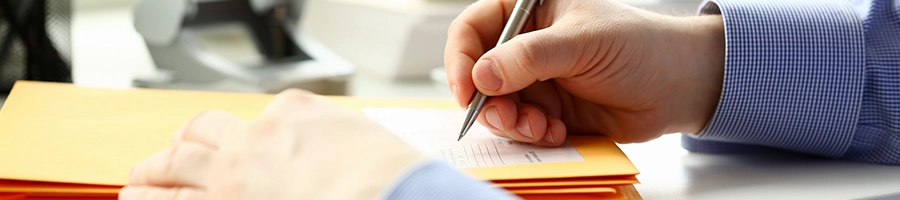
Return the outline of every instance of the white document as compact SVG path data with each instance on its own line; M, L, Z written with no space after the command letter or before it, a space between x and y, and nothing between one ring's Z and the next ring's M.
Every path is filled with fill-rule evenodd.
M426 155L446 162L459 168L499 166L538 163L563 162L573 162L584 161L584 157L567 141L562 146L553 148L536 146L495 136L479 123L475 122L467 134L461 141L457 141L459 131L461 128L465 113L459 110L422 109L380 108L364 108L363 111L365 115L374 120Z

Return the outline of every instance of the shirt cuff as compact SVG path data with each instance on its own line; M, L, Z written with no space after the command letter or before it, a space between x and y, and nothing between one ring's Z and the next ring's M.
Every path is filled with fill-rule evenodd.
M704 140L765 146L830 157L840 157L847 149L851 142L859 111L864 81L864 39L862 23L847 0L708 0L701 5L700 14L721 14L724 19L726 50L723 88L717 110L702 132L693 137Z
M415 167L408 173L399 178L393 186L389 187L383 199L432 199L436 200L445 199L517 199L518 197L491 185L483 181L477 180L442 162L433 160L429 160Z

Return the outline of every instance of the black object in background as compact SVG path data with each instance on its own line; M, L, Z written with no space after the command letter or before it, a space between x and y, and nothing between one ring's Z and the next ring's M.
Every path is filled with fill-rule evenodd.
M0 0L0 96L6 96L16 80L29 80L63 82L72 82L71 68L70 31L71 5L70 0Z

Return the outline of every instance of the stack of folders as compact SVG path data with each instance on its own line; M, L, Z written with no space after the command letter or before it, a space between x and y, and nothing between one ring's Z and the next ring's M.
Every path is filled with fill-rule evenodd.
M17 82L0 112L0 200L11 199L115 199L118 191L127 181L129 170L136 164L157 151L170 145L172 136L177 128L197 113L208 110L221 110L247 120L255 117L271 99L272 95L141 89L108 89L81 87L68 84L33 82ZM637 170L610 139L597 136L571 136L561 148L545 148L519 143L492 136L483 129L473 131L460 142L455 141L455 133L462 119L454 114L444 114L448 108L455 108L455 103L446 100L398 99L363 99L347 97L328 97L333 101L350 109L363 111L368 115L401 115L405 112L425 112L416 118L438 124L411 123L402 117L392 120L373 118L418 149L447 161L474 177L490 181L494 184L526 199L640 199L632 184L637 183ZM442 117L452 117L452 123ZM444 136L453 140L446 142Z
M584 156L584 161L529 164L496 167L470 168L465 170L476 176L491 181L496 185L505 189L525 199L642 199L633 186L633 184L639 183L635 176L638 172L610 138L591 136L574 136L567 140Z
M632 185L638 183L635 176L638 172L627 157L610 138L601 136L570 136L562 146L552 148L536 146L510 140L492 135L484 126L476 123L462 140L457 141L457 132L461 126L464 115L462 111L445 109L399 108L363 108L364 114L382 125L425 154L460 168L474 177L490 181L495 185L526 199L641 199Z

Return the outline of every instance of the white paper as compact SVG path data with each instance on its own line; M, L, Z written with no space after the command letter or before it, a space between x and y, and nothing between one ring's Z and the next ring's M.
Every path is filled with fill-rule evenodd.
M461 141L457 141L459 131L465 116L463 111L457 110L382 108L364 108L363 111L365 115L374 120L423 153L433 158L442 160L459 168L483 167L539 163L584 161L583 157L570 143L566 142L561 146L552 148L532 145L495 136L477 121Z

